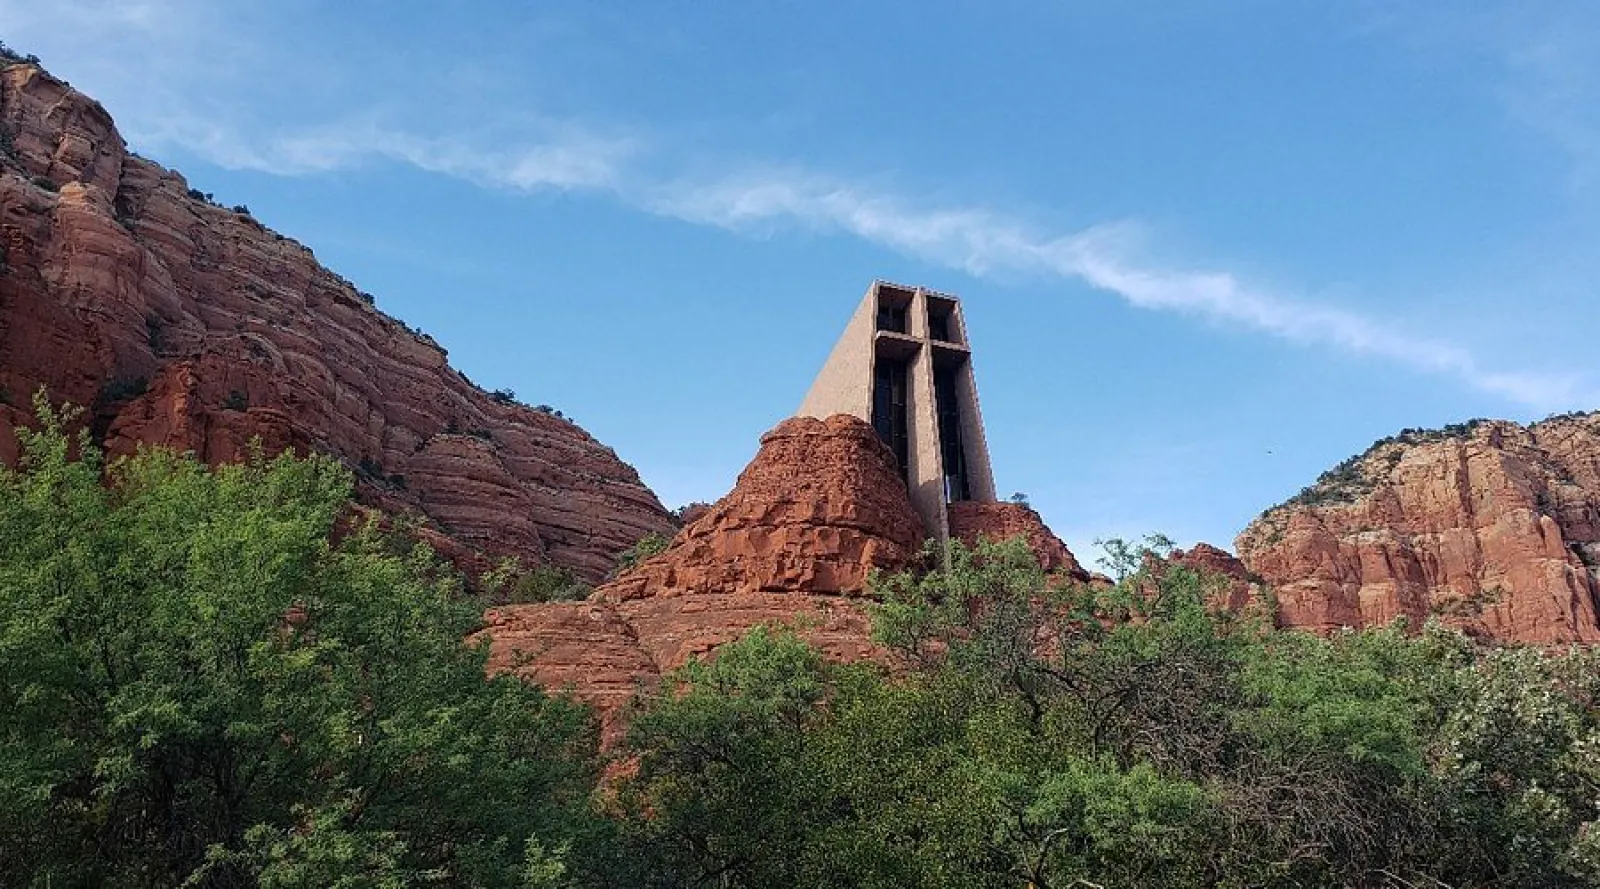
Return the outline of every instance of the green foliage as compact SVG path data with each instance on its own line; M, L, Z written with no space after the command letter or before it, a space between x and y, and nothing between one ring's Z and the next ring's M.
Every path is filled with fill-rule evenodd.
M32 177L32 183L42 190L52 193L57 193L60 189L60 185L48 177L40 175Z
M490 399L498 404L507 405L512 405L517 403L516 395L513 389L507 388L494 390L490 394Z
M587 598L593 589L568 568L552 565L539 565L527 570L516 559L508 559L482 579L482 586L487 596L493 601L504 604L517 604L559 601L575 601Z
M560 873L566 852L592 836L593 731L585 711L510 678L484 679L484 651L461 643L480 621L453 575L422 547L400 556L374 525L357 526L330 543L330 533L348 503L352 479L331 459L255 456L243 464L208 470L191 459L150 450L106 468L86 435L71 436L78 414L51 412L40 396L38 431L18 430L24 456L20 468L0 473L0 725L0 884L152 886L518 886L531 874Z
M1476 651L1464 637L1433 628L1413 636L1398 627L1326 638L1282 632L1208 609L1218 582L1158 559L1169 542L1154 536L1144 546L1112 541L1106 560L1122 580L1111 586L1081 586L1043 572L1021 542L950 548L943 569L878 578L877 635L902 667L894 676L869 666L832 666L790 633L763 628L680 671L644 702L628 743L640 766L617 795L623 823L612 881L638 886L1102 887L1277 886L1584 886L1600 874L1600 827L1594 807L1600 773L1600 655Z
M634 545L619 555L617 564L612 573L613 577L619 576L631 570L640 563L664 551L671 544L671 538L659 532L649 532Z
M703 501L693 501L678 507L672 511L672 515L680 527L704 514L712 508L713 504Z
M425 548L404 546L372 524L344 527L353 477L331 459L261 456L215 470L159 450L105 466L74 411L53 412L39 395L37 430L20 429L21 465L0 471L0 833L0 886L389 887L416 885L504 887L1092 887L1595 886L1600 872L1600 651L1479 650L1458 633L1397 627L1318 638L1212 610L1226 583L1168 563L1169 540L1107 541L1103 563L1115 582L1085 585L1045 571L1021 540L929 552L928 568L874 578L872 620L886 663L833 664L788 628L759 627L641 691L620 757L635 765L597 798L594 724L582 708L509 678L484 679L485 650L461 643L481 625L456 576ZM505 563L483 580L498 601L552 601L588 593L570 571ZM633 564L667 543L657 534L631 551Z
M249 407L248 398L244 393L238 390L231 390L229 394L223 403L222 408L229 411L246 411Z

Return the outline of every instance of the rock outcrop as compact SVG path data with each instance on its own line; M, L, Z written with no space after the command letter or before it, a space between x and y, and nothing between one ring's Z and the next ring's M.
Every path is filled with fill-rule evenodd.
M147 443L191 450L207 461L236 460L255 437L270 451L290 447L333 454L357 471L361 500L389 512L421 514L452 547L568 567L590 580L601 578L622 551L648 532L670 532L674 522L632 469L573 423L489 396L450 367L435 341L374 309L371 298L317 263L310 250L265 228L243 211L214 206L176 174L129 152L103 107L33 65L11 64L0 71L0 460L16 458L15 426L31 421L29 396L43 385L52 399L90 406L96 430L114 455Z
M1200 542L1188 550L1175 550L1168 555L1166 563L1192 570L1211 580L1216 586L1215 594L1209 598L1211 606L1237 612L1264 606L1266 602L1265 592L1261 584L1237 557L1211 544Z
M923 526L909 499L892 454L868 424L854 417L839 415L827 419L797 418L786 420L762 437L760 451L738 478L734 490L678 533L667 549L596 592L603 598L617 601L663 596L776 592L847 596L861 592L872 569L893 570L907 566L925 538Z
M597 707L609 742L620 732L622 708L637 688L761 624L789 624L831 658L848 662L874 656L870 622L859 600L871 571L905 569L919 553L924 533L891 454L868 424L850 416L788 419L762 437L760 450L729 494L680 531L665 550L598 590L586 601L502 606L487 614L491 671L510 671L553 688L568 688Z
M1281 625L1317 629L1381 625L1403 616L1415 627L1432 616L1486 639L1533 644L1600 641L1595 605L1600 591L1600 414L1562 416L1526 427L1504 421L1477 421L1437 432L1408 431L1339 466L1289 502L1266 512L1239 536L1236 547L1245 566L1273 587Z
M489 671L509 672L555 691L567 691L593 706L601 720L603 744L612 747L624 731L627 705L639 689L652 687L665 674L760 625L787 625L834 662L853 662L881 656L871 641L871 621L858 599L791 593L747 593L731 595L702 594L611 602L596 598L581 602L560 602L504 606L487 611L482 636L490 641Z
M1019 537L1025 540L1045 570L1059 572L1080 582L1088 582L1094 577L1083 568L1067 547L1045 524L1037 512L1022 503L983 503L967 501L950 504L948 510L950 536L972 546L982 539L1001 541Z

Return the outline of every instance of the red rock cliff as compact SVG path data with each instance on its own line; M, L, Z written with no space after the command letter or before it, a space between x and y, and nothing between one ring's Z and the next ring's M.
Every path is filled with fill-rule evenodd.
M919 550L924 534L892 455L868 425L853 417L837 416L825 420L798 418L785 421L762 438L760 452L740 476L734 490L676 535L669 548L598 591L587 601L504 606L488 612L486 634L491 643L490 670L514 672L552 688L569 687L599 710L611 742L621 729L621 709L638 687L760 624L790 623L831 658L847 662L873 656L870 621L856 599L872 569L896 570L908 566Z
M1527 427L1504 421L1481 421L1437 432L1410 432L1383 442L1331 472L1292 501L1266 512L1239 536L1236 547L1245 565L1275 588L1281 624L1316 629L1384 624L1402 615L1417 625L1432 615L1482 637L1511 642L1543 643L1600 641L1596 612L1600 567L1600 414L1555 418Z
M373 308L371 299L317 263L310 250L239 214L192 197L182 177L127 151L108 114L96 103L32 65L11 65L0 72L0 381L0 459L15 459L14 425L29 422L29 395L44 385L52 397L92 407L96 427L114 454L147 442L189 449L210 462L236 459L253 436L273 450L291 446L334 454L359 472L361 499L391 512L415 511L432 520L451 545L568 567L593 580L605 575L618 554L645 534L674 527L657 499L613 452L567 421L517 405L498 403L451 368L438 344Z
M827 419L789 418L762 437L759 453L739 477L733 491L680 531L667 549L597 592L603 597L616 600L709 593L789 592L830 595L860 593L873 568L894 570L907 566L924 539L924 530L901 481L894 458L869 425L854 417L839 415Z

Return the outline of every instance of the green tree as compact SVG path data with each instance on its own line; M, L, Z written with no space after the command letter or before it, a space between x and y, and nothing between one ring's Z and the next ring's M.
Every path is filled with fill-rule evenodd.
M595 776L592 721L582 708L509 678L485 679L483 650L461 642L480 620L453 575L424 547L399 555L374 526L347 519L352 478L331 459L255 456L241 464L209 470L192 459L153 449L106 468L86 435L68 435L76 414L51 412L40 396L38 431L19 430L23 454L19 470L0 469L0 794L0 884L24 886L393 886L413 884L514 886L563 864L561 858L595 835L588 802Z
M758 627L741 639L721 647L713 660L694 660L667 678L647 709L637 715L629 731L629 747L639 755L638 773L623 789L622 800L634 817L635 850L646 870L629 881L644 885L713 885L764 886L797 885L794 870L809 818L807 782L800 756L810 722L823 716L817 705L826 693L829 671L818 653L789 633Z
M1220 582L1166 562L1164 538L1111 547L1116 583L1084 585L1044 571L1022 542L952 545L936 568L876 578L875 628L897 669L830 665L791 633L760 629L684 669L644 700L629 743L639 769L619 795L624 856L634 868L618 885L743 887L1223 887L1466 886L1572 887L1593 885L1600 862L1600 654L1481 650L1457 632L1397 626L1323 637L1273 628L1213 608Z

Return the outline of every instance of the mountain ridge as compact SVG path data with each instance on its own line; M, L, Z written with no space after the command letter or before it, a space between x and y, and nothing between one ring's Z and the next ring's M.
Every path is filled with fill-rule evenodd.
M94 429L113 456L147 444L172 446L213 462L239 458L255 437L269 449L317 450L341 458L357 475L359 500L392 515L417 515L443 551L462 565L480 566L506 556L564 567L591 581L603 577L620 553L647 533L672 531L676 524L631 466L572 422L484 391L448 364L446 351L430 338L375 308L372 297L318 263L310 249L263 226L243 208L220 208L177 173L130 152L104 107L38 66L14 59L0 71L0 245L0 402L0 459L15 459L14 426L32 421L26 398L43 386L50 398L88 406Z

